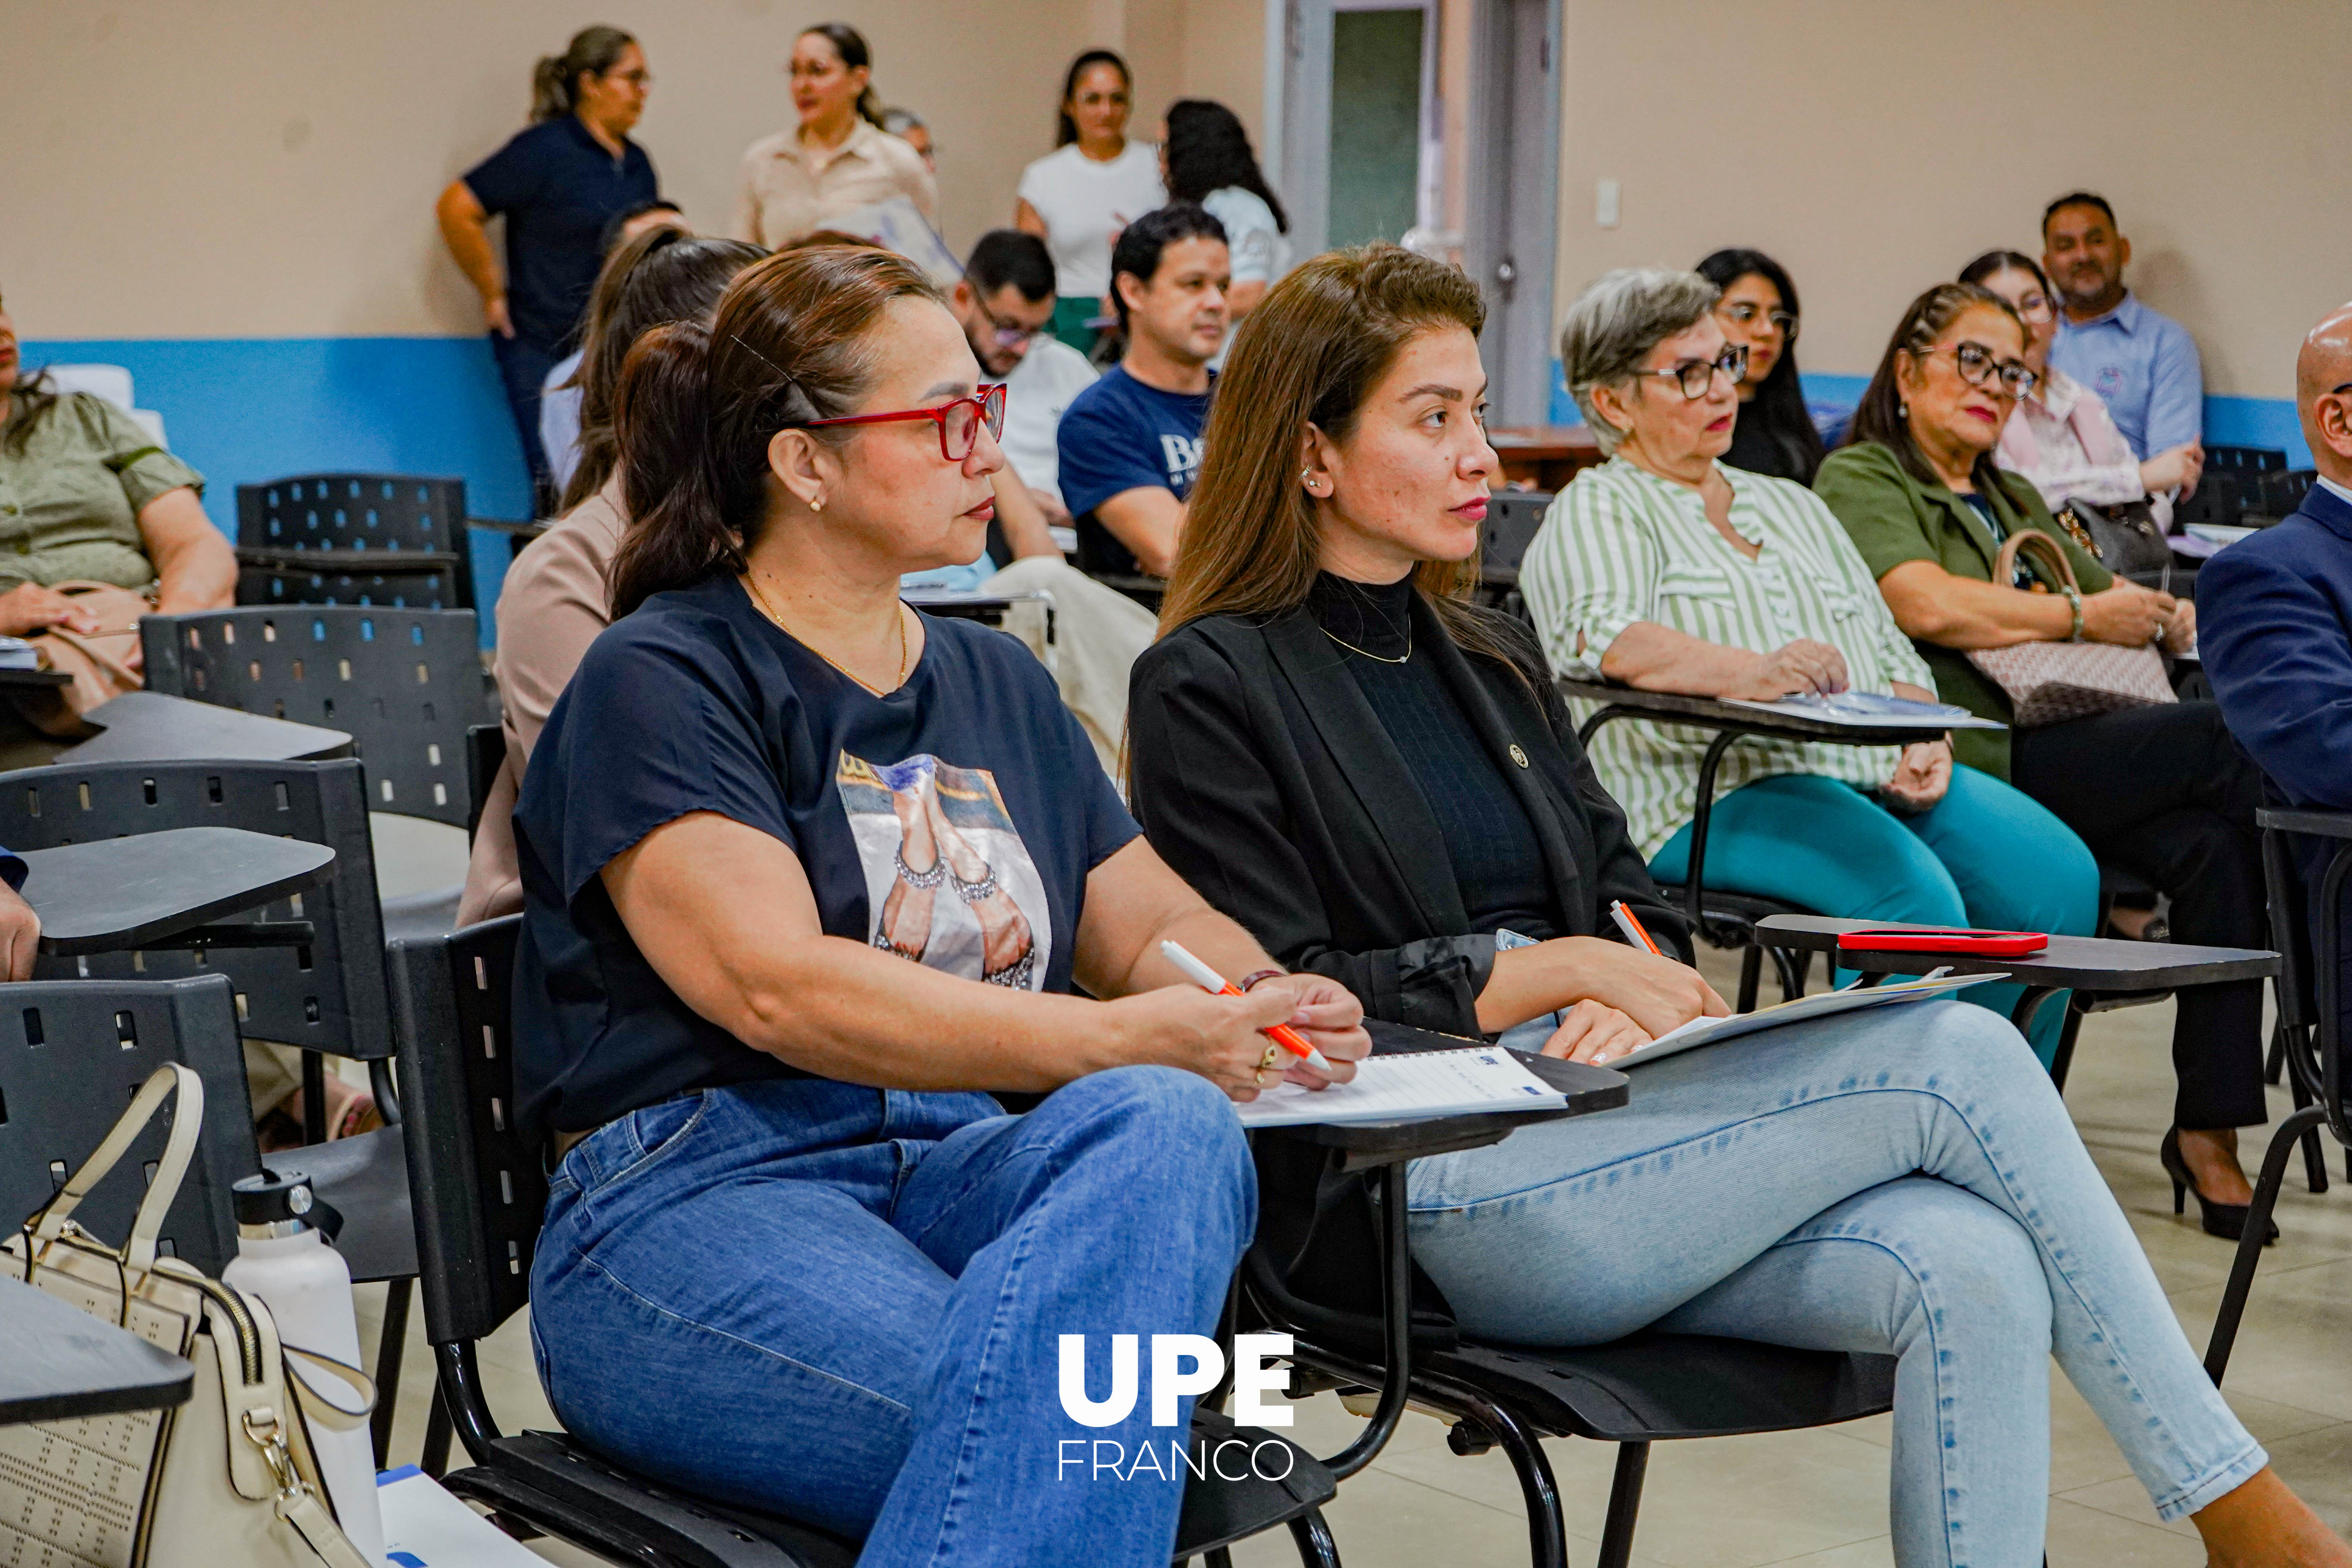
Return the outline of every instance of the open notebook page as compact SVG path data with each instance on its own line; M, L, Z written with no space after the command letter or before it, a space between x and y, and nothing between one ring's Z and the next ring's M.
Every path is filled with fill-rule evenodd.
M1565 1106L1567 1097L1541 1081L1500 1047L1471 1047L1454 1050L1374 1056L1359 1063L1353 1081L1318 1091L1286 1081L1263 1091L1255 1101L1235 1106L1244 1126L1255 1127L1385 1121Z

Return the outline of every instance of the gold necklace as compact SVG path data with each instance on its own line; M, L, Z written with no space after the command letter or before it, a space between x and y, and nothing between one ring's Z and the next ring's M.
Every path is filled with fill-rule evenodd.
M770 601L755 575L747 571L743 579L762 612L782 630L840 673L877 697L886 697L888 691L867 681L795 634ZM905 682L908 655L904 605L897 607L900 660L894 689Z
M1401 665L1409 661L1412 649L1412 633L1408 627L1407 647L1402 657L1390 658L1370 653L1337 637L1327 628L1319 628L1332 641L1347 650L1376 662L1391 665Z

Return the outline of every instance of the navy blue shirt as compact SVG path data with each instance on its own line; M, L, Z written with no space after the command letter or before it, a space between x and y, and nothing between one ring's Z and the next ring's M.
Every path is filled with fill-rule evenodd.
M1113 367L1071 400L1057 428L1060 487L1078 535L1078 565L1089 573L1134 575L1140 570L1136 559L1094 515L1101 502L1130 489L1157 486L1171 490L1181 502L1188 497L1201 465L1201 440L1213 390L1196 395L1164 392L1138 381L1121 366Z
M584 310L603 258L599 242L611 217L631 206L659 198L656 174L644 149L625 138L620 157L612 156L574 114L565 114L526 129L462 177L488 215L504 215L508 303L518 337L546 351L562 346Z
M1139 833L1044 667L1014 638L967 620L924 618L926 647L904 686L877 699L762 617L734 577L720 576L655 598L598 636L550 717L532 755L513 820L526 909L515 995L518 1112L525 1131L583 1130L688 1090L753 1079L809 1076L700 1018L658 977L622 923L598 873L657 826L694 812L718 813L782 842L802 862L824 931L979 983L1067 993L1087 874Z

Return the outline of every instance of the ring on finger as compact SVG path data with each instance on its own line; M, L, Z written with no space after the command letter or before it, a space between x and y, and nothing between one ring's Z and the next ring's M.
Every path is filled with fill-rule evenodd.
M1281 1047L1269 1041L1257 1065L1260 1071L1269 1070L1275 1068L1280 1060Z
M1262 1066L1254 1071L1253 1077L1254 1084L1260 1089L1265 1088L1265 1076L1266 1068Z

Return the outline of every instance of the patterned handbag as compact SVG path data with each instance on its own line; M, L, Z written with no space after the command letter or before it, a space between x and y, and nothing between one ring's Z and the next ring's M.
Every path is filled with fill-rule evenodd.
M375 1392L360 1370L281 1343L264 1304L158 1250L158 1230L190 1163L203 1121L203 1082L185 1067L170 1063L152 1074L100 1148L46 1205L0 1245L0 1269L193 1363L193 1394L181 1407L0 1427L0 1563L59 1568L373 1568L341 1531L321 1483L310 1433L313 1424L347 1431L366 1420ZM122 1247L106 1247L69 1218L81 1198L128 1153L141 1131L175 1092L178 1100L167 1142Z
M2036 641L1969 652L1969 661L2000 687L2012 704L2011 725L2021 730L2123 710L2177 701L2161 658L2153 646L2132 647L2103 643ZM2071 563L2054 541L2038 531L2021 528L2004 542L1991 574L1994 584L2012 583L2018 557L2029 553L2039 557L2067 587L2076 586Z

